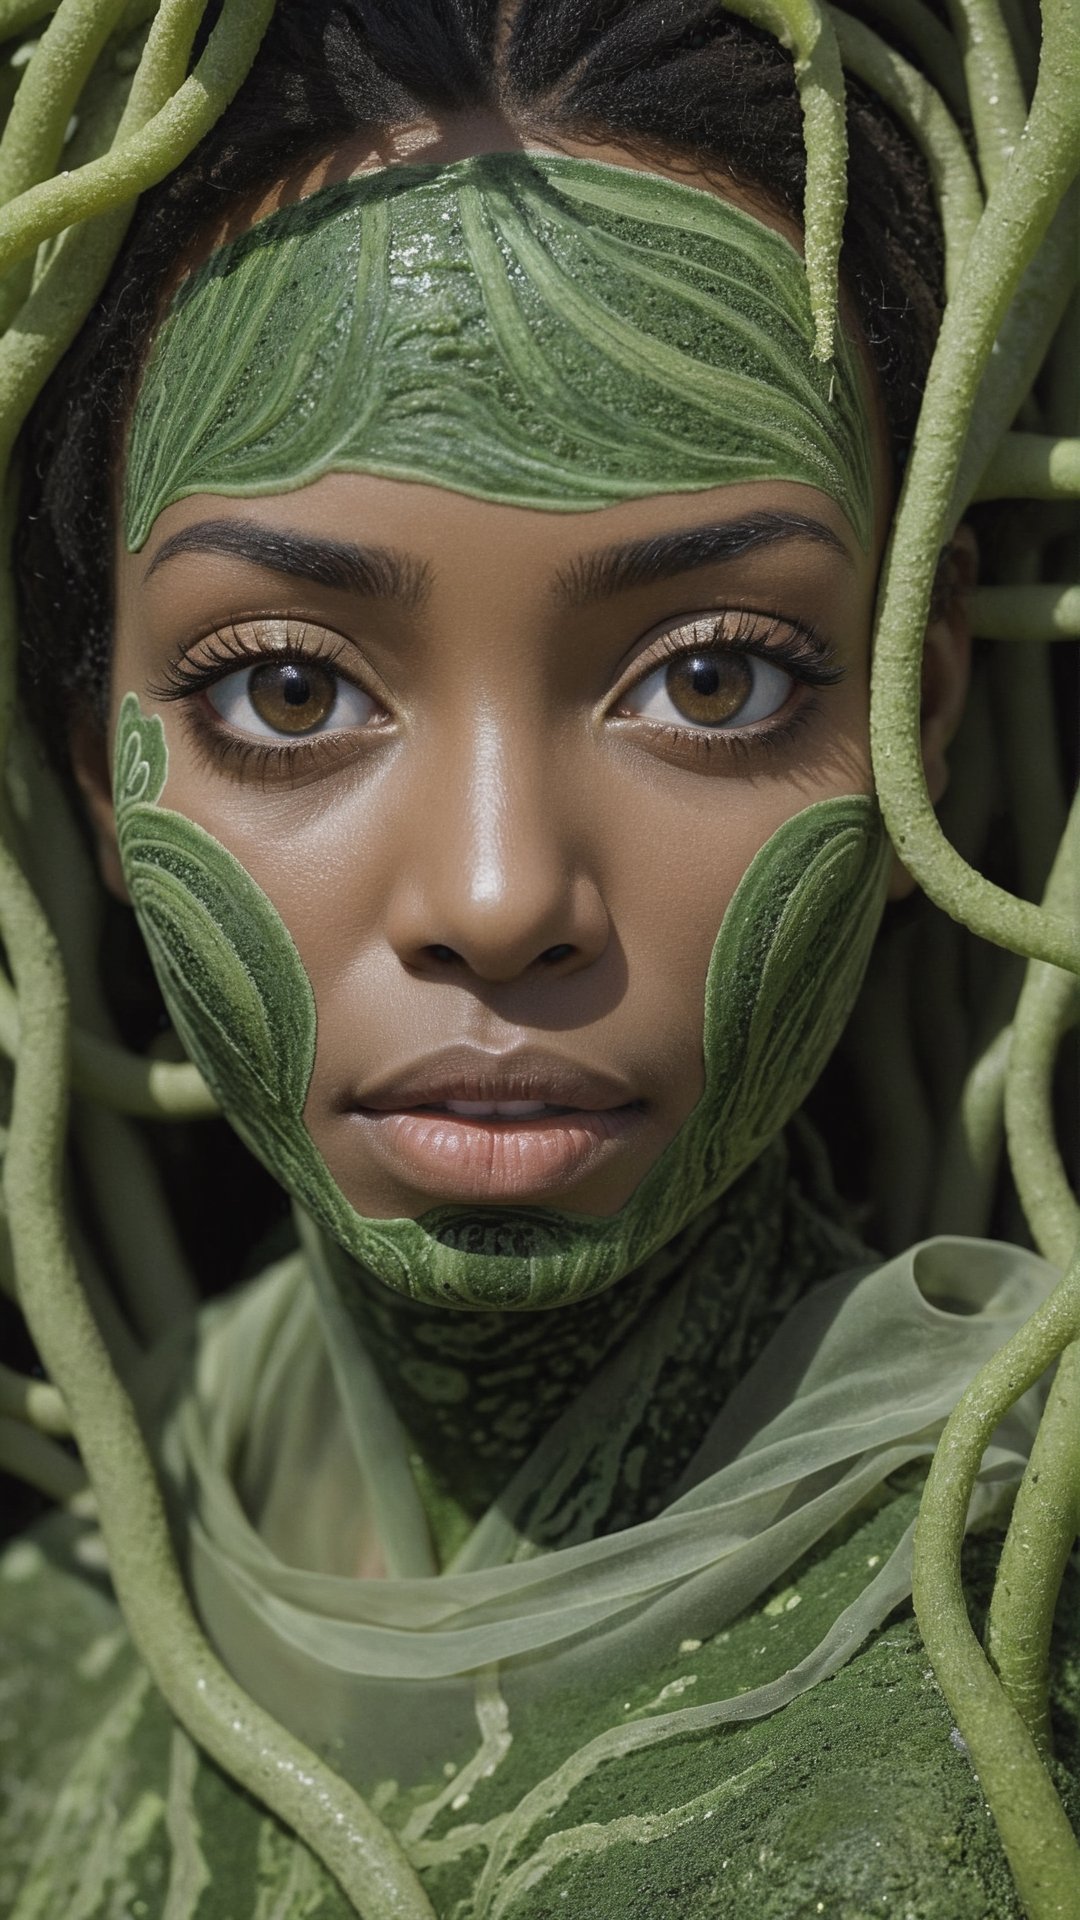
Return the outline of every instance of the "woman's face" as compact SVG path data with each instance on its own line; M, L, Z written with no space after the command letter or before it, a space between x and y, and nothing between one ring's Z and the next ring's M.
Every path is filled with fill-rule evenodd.
M315 995L318 1046L304 1120L344 1196L367 1217L417 1216L437 1202L540 1203L596 1215L620 1209L696 1104L703 1088L702 1013L706 973L720 921L749 862L782 822L817 799L872 790L868 735L869 636L888 490L879 424L879 532L864 552L837 503L808 485L758 481L573 513L500 506L431 486L348 473L257 500L197 495L165 509L141 552L118 548L112 722L126 691L163 718L170 759L163 804L197 822L234 854L269 897L295 942ZM389 157L458 158L461 134L449 149L433 137ZM98 791L94 809L108 841L107 803Z

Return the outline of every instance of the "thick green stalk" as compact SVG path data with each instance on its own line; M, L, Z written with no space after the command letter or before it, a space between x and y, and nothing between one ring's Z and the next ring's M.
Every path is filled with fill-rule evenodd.
M54 173L61 155L70 118L84 85L126 5L126 0L62 0L26 66L0 138L0 207L8 204L21 193ZM30 290L34 263L25 259L0 282L0 330L6 327Z
M132 1053L118 1043L78 1029L72 1033L72 1090L110 1110L138 1118L178 1121L212 1117L220 1110L197 1068L191 1062L167 1062ZM18 1006L11 984L0 973L0 1052L13 1059L18 1049Z
M1077 1493L1080 1486L1080 1341L1073 1341L1062 1355L1015 1505L999 1563L986 1630L987 1653L1007 1695L1023 1719L1040 1754L1052 1753L1049 1695L1050 1652L1054 1614L1064 1572L1080 1528Z
M21 1375L0 1362L0 1415L21 1421L42 1433L56 1437L68 1437L71 1432L70 1422L61 1397L53 1386L43 1381Z
M1060 1042L1080 1013L1080 984L1073 975L1037 960L1028 965L1016 1012L1005 1092L1005 1121L1012 1170L1035 1242L1046 1258L1062 1266L1068 1261L1080 1233L1080 1210L1057 1144L1053 1106L1053 1073ZM1047 900L1072 919L1080 922L1080 799L1078 795L1047 888Z
M936 1676L963 1737L997 1825L1028 1920L1075 1920L1080 1882L1080 1848L1025 1721L988 1662L968 1619L961 1578L961 1555L969 1501L983 1455L1001 1418L1080 1332L1080 1256L1050 1298L980 1372L949 1418L930 1468L914 1537L913 1594L916 1618Z
M430 1908L414 1874L386 1830L355 1793L243 1694L211 1654L188 1603L174 1558L160 1495L133 1410L113 1368L76 1274L65 1231L61 1187L66 1118L67 1004L59 953L39 907L11 852L0 850L0 930L16 984L19 1052L4 1185L23 1307L42 1356L64 1397L100 1502L102 1526L116 1588L135 1642L177 1717L216 1760L299 1832L335 1873L360 1914L430 1920ZM133 135L113 154L81 171L79 201L67 218L92 215L165 174L212 121L245 73L269 14L267 0L256 6L228 2L196 76L148 124L149 140ZM45 348L8 360L2 394L6 453L22 415L97 291L119 235L116 222L99 223L93 233L72 236L82 271L74 288L49 271L28 304L48 337ZM9 692L15 611L5 581L5 661ZM164 65L176 66L176 45Z
M21 1421L0 1414L0 1470L32 1486L51 1500L64 1504L86 1489L86 1477L78 1462L48 1437Z
M1003 1140L1004 1079L1012 1028L1006 1027L979 1057L967 1075L957 1112L944 1137L933 1204L927 1223L927 1232L985 1236Z
M1041 435L1045 423L1032 389L1056 338L1060 338L1064 316L1080 272L1077 233L1080 216L1080 196L1075 185L1065 193L1035 254L1022 274L979 382L978 397L956 473L945 531L951 535L973 497L979 480L1007 429L1014 425Z
M1080 1522L1080 1344L1072 1343L1062 1356L1014 1509L1000 1561L987 1626L987 1649L1002 1685L1026 1723L1040 1752L1050 1753L1049 1662L1055 1603ZM1080 1240L1080 1211L1055 1136L1052 1073L1061 1038L1080 1012L1080 985L1073 976L1034 960L1029 965L1017 1009L1005 1090L1005 1116L1011 1166L1028 1222L1040 1249L1049 1260L1064 1267ZM1080 800L1078 796L1047 887L1048 900L1080 918Z
M997 0L946 0L953 30L961 49L970 111L972 116L981 173L988 192L1001 177L1016 148L1027 114L1027 104L1007 26Z
M929 798L922 763L919 717L922 641L938 554L949 518L956 475L981 378L1012 295L1080 164L1080 120L1075 113L1075 88L1080 85L1080 16L1062 0L1047 0L1047 46L1031 118L1010 169L994 190L971 247L961 287L946 310L884 574L872 682L871 733L876 786L890 833L902 860L934 901L986 939L1074 970L1080 969L1080 934L1075 923L1006 892L975 871L945 839Z
M1019 498L1049 500L1080 497L1080 438L1014 432L1004 437L989 462L976 490L975 499Z
M175 1559L160 1493L129 1397L116 1375L80 1287L64 1230L61 1188L66 1116L67 999L59 953L46 922L12 855L0 848L0 932L15 975L20 1008L20 1040L11 1129L3 1181L24 1313L42 1357L66 1404L97 1499L112 1579L134 1642L174 1714L210 1756L293 1828L324 1861L365 1920L432 1920L431 1909L415 1874L382 1823L344 1782L250 1699L213 1655L190 1608Z
M793 55L803 119L807 164L804 209L806 270L816 330L815 356L827 362L833 356L838 307L840 250L847 199L847 143L844 82L840 54L828 9L815 0L729 0L729 9L774 35Z
M67 175L57 176L28 189L0 213L0 274L60 229L97 216L125 203L172 171L211 127L249 68L273 10L272 0L225 0L221 16L193 73L140 130L116 142L108 153Z
M959 129L943 100L926 78L862 23L833 7L831 14L844 67L873 88L907 129L927 159L945 239L947 292L955 292L972 237L984 208L978 178Z
M219 1113L219 1106L194 1063L163 1061L131 1053L121 1045L78 1030L72 1036L72 1090L108 1109L135 1118L175 1121L211 1118Z
M963 65L955 41L945 26L922 0L869 0L868 10L876 26L882 23L895 30L919 61L919 70L942 97L954 118L965 121L969 115Z
M0 0L0 41L9 40L21 35L39 24L56 10L57 0Z
M978 589L972 594L970 603L973 632L981 638L1017 642L1042 642L1080 638L1080 586L1045 585L997 586Z
M53 173L63 148L66 130L84 84L123 11L127 0L63 0L28 62L0 141L0 205L5 205Z

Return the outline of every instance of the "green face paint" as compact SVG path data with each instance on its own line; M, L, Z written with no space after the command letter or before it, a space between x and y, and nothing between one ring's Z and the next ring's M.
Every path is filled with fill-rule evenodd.
M545 1208L438 1207L417 1220L366 1220L347 1203L309 1137L302 1115L315 1052L316 1016L313 993L294 944L270 901L238 862L198 825L158 804L168 770L163 726L129 694L122 707L114 766L120 857L136 912L176 1028L239 1134L305 1210L347 1253L391 1287L427 1304L469 1308L550 1308L590 1297L638 1266L744 1171L805 1098L839 1037L858 988L880 916L888 847L874 800L862 795L818 801L781 826L752 862L724 916L707 975L704 1024L705 1088L699 1104L619 1214L599 1219Z
M265 219L216 254L183 285L154 343L133 417L123 514L128 547L138 550L166 505L198 491L246 496L289 491L331 471L352 470L441 485L495 502L574 512L659 493L699 490L750 479L785 479L818 488L840 503L865 550L872 516L867 405L853 348L842 339L831 367L813 359L814 329L802 259L776 231L714 195L624 167L530 154L490 154L442 167L396 167L330 187Z
M640 496L766 477L809 483L839 501L864 545L870 532L869 441L854 355L845 343L832 371L812 359L814 331L801 258L775 231L709 194L624 168L533 155L489 155L441 168L396 168L328 189L265 220L216 255L183 287L151 353L133 422L125 498L126 539L137 549L164 506L194 491L280 494L333 470L359 470L441 485L496 501L574 512ZM122 709L115 770L119 844L131 895L176 1027L237 1130L310 1216L352 1257L398 1291L427 1303L469 1308L553 1307L594 1295L645 1261L748 1166L810 1091L848 1016L879 920L887 851L875 802L863 795L822 802L795 816L758 853L723 919L707 978L704 1028L706 1087L699 1105L619 1215L597 1219L546 1208L439 1207L416 1221L363 1219L340 1192L302 1122L317 1032L313 992L292 941L271 903L230 854L199 827L158 805L168 767L163 729L129 694Z

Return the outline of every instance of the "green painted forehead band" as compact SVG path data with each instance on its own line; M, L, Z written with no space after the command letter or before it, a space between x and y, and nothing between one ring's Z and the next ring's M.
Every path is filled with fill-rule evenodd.
M268 217L213 255L182 287L153 345L134 415L124 495L126 543L138 550L164 507L196 491L247 496L288 491L332 471L358 471L443 486L495 502L565 511L593 509L656 493L692 491L756 479L795 481L820 489L840 504L865 550L872 516L868 407L854 349L842 338L831 367L813 359L814 329L802 258L775 230L714 195L625 167L533 154L491 154L440 167L396 167L329 187Z

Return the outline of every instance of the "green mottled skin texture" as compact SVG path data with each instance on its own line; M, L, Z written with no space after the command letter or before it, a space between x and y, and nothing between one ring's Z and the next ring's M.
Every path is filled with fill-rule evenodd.
M802 1121L772 1144L712 1209L707 1209L635 1274L607 1292L557 1313L467 1313L423 1307L358 1274L343 1257L335 1275L356 1327L411 1442L413 1467L443 1565L563 1412L587 1389L589 1381L630 1340L643 1333L656 1362L625 1398L622 1430L595 1434L597 1459L586 1456L563 1491L514 1514L524 1551L549 1550L649 1519L666 1503L721 1405L799 1297L822 1275L861 1263L867 1251L837 1218L838 1208L819 1143Z
M684 1807L672 1829L579 1854L536 1878L536 1856L513 1860L491 1909L510 1920L652 1920L668 1911L685 1920L956 1920L1023 1920L997 1834L907 1612L891 1620L849 1665L770 1719L657 1746L593 1777L543 1831ZM59 1517L9 1549L0 1566L0 1694L5 1732L0 1817L0 1909L9 1919L168 1920L350 1920L342 1895L301 1846L192 1749L175 1727L139 1664L105 1584L71 1558L81 1530ZM626 1696L632 1714L675 1681L681 1698L761 1681L796 1661L864 1580L867 1560L887 1554L914 1510L916 1488L893 1486L716 1640L671 1656ZM577 1692L521 1728L493 1778L474 1788L468 1815L482 1819L610 1718L610 1706ZM1058 1781L1074 1819L1079 1816L1080 1580L1070 1571L1060 1605L1053 1683ZM481 1920L474 1896L478 1852L423 1873L440 1920ZM978 1607L987 1595L999 1540L989 1534L966 1544L965 1577ZM409 1805L388 1786L379 1799L388 1822L403 1825Z
M441 167L401 166L332 186L263 219L188 278L155 342L136 406L125 477L125 534L136 551L166 505L193 492L278 495L331 471L362 471L450 487L491 501L568 511L763 477L816 486L840 503L864 547L870 542L871 500L867 412L854 351L842 337L829 367L813 359L815 333L803 261L785 238L720 198L643 171L541 154L486 154Z

